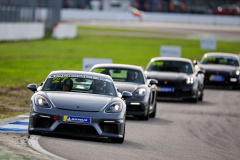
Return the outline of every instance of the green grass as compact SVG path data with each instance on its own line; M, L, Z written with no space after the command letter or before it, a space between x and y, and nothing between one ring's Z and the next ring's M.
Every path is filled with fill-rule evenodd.
M29 113L26 111L15 111L4 106L0 105L0 119L8 118L11 117L16 116L22 114Z
M46 39L31 41L0 42L0 87L11 87L15 88L24 86L25 87L30 83L35 83L39 85L47 76L52 70L82 70L82 58L109 58L113 59L113 63L118 63L138 65L146 67L151 58L160 56L160 45L180 45L182 48L182 57L187 58L200 60L203 55L206 51L200 50L200 41L196 40L183 40L175 39L153 38L125 37L94 35L78 35L78 37L74 39L66 39L62 40ZM226 42L222 41L217 43L217 51L235 53L235 54L239 53L240 42ZM93 30L99 30L97 27Z
M12 111L10 112L6 112L2 114L0 112L0 119L3 119L12 117L23 114L28 113L29 113L29 111L25 111L21 112Z
M120 31L124 32L133 32L146 33L150 33L165 34L175 34L180 35L184 33L179 33L173 32L175 33L164 31L152 30L148 30L134 29L130 29L114 28L99 27L95 28L97 27L89 27L83 26L79 26L78 29L78 31L103 31L122 32Z

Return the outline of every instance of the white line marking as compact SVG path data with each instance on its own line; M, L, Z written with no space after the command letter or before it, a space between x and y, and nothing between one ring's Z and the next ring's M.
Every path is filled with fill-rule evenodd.
M29 146L30 147L34 150L41 153L57 159L62 160L68 160L66 159L65 159L56 155L53 154L45 150L39 145L38 140L41 136L35 135L31 135L29 139L28 138L27 142Z

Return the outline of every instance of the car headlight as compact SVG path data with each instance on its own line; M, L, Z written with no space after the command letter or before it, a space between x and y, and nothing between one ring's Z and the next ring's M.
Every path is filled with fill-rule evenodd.
M144 88L139 88L132 94L135 96L145 96L146 94L146 89Z
M189 77L186 79L186 83L189 84L193 84L194 82L194 78L193 77Z
M240 72L239 70L234 71L236 70L232 71L231 70L230 75L234 75L239 76Z
M38 95L36 96L35 97L35 105L40 106L38 107L49 108L51 107L46 98L42 96Z
M123 104L120 102L115 102L111 104L106 110L107 113L114 113L121 112L123 107Z
M240 71L238 69L236 72L237 77L240 73Z

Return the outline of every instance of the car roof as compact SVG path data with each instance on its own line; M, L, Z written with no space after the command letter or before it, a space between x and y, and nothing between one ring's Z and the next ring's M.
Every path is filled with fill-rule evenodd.
M213 55L218 56L227 56L234 57L238 59L239 59L239 56L235 54L231 53L217 52L207 52L209 53L205 53L204 56L204 57L209 56L215 56Z
M139 66L132 65L122 64L109 64L105 63L107 64L97 64L92 67L91 70L94 68L104 67L111 68L123 68L135 70L143 71L143 68Z
M167 60L176 61L180 61L192 63L192 61L191 60L186 58L172 57L154 57L156 58L152 58L151 61L151 62L161 60Z
M112 78L108 75L97 73L90 72L80 71L65 70L61 70L57 71L52 71L49 75L49 76L52 75L59 74L57 75L61 74L66 75L66 74L75 75L75 74L80 75L78 74L82 75L93 76L97 76L102 78L111 79L112 81Z

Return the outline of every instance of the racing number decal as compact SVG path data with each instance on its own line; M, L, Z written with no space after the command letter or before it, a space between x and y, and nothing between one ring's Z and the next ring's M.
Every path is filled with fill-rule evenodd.
M207 59L206 57L204 61L206 62L207 61L216 61L216 57L207 57Z
M156 61L152 63L152 66L161 66L165 63L162 61Z
M52 83L59 83L60 81L63 82L67 79L69 78L67 77L54 77Z
M96 68L98 69L94 69L93 72L98 73L100 73L106 70L104 69Z

